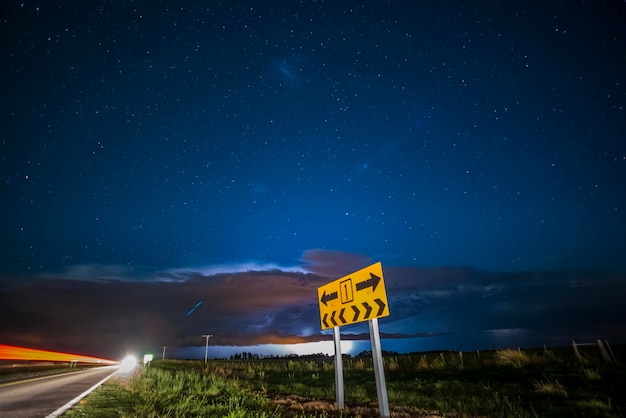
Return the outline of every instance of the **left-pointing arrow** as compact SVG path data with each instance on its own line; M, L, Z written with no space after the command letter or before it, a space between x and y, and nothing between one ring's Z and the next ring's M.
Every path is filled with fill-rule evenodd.
M320 300L326 306L327 306L327 302L338 298L338 294L337 291L336 291L332 293L326 294L326 291L324 290L323 294Z
M346 322L346 321L344 317L345 308L342 308L339 314L338 318L344 325Z
M336 311L333 311L331 315L330 320L334 326L337 326L338 325L335 319L335 317Z
M358 291L363 290L369 287L372 287L372 291L375 291L377 286L381 280L381 278L376 275L372 273L370 273L370 279L368 279L356 284L356 290Z
M325 313L322 319L322 322L326 328L329 328L330 327L326 320L327 320L328 314L329 313Z

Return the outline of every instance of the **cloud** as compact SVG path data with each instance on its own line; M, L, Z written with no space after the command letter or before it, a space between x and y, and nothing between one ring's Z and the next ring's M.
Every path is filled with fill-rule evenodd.
M422 331L432 331L433 324L441 330L462 334L464 330L513 329L527 329L547 335L573 335L581 332L600 335L605 332L616 335L608 330L616 323L620 323L625 316L626 310L619 301L626 296L626 276L622 274L575 271L502 273L485 272L465 269L443 269L395 268L386 269L387 278L386 282L391 314L396 313L402 323L396 323L399 329L405 326L420 327ZM579 287L581 282L586 284L584 288Z
M304 264L303 268L312 273L322 276L335 278L339 278L373 263L370 257L359 254L319 249L312 249L304 252L301 260Z
M274 332L297 337L300 327L298 319L316 317L316 289L326 280L315 275L292 272L270 271L217 274L209 277L193 272L181 282L112 280L84 281L60 279L56 277L38 277L19 287L12 282L0 285L2 300L0 315L8 319L0 331L0 339L17 345L24 344L30 345L34 341L32 334L40 335L42 344L56 344L55 351L74 351L87 348L100 351L100 341L106 336L108 348L117 343L119 352L129 345L172 345L187 344L191 339L207 332L215 334L225 343L246 339L261 340ZM186 315L199 301L204 301L192 314Z
M111 358L122 356L131 347L145 348L199 346L205 342L201 334L212 333L211 345L247 346L259 344L291 344L329 340L333 334L321 331L316 289L334 279L368 265L369 257L323 250L311 250L302 255L303 266L283 268L277 265L252 263L173 269L154 278L142 273L133 281L134 272L118 266L82 265L67 269L65 273L25 278L11 277L0 278L0 315L3 319L0 338L4 343ZM391 316L380 319L380 331L389 341L414 338L447 336L443 341L474 341L478 344L504 345L508 341L524 339L538 344L594 337L626 342L626 306L626 275L600 272L537 272L499 273L449 267L431 268L384 265L383 270ZM368 327L366 322L342 327L342 339L368 339ZM201 301L196 310L187 315Z
M233 276L243 272L266 271L274 271L298 273L306 273L307 270L299 266L285 266L274 263L266 263L251 261L242 263L220 264L208 265L204 266L186 267L171 268L157 274L156 278L163 281L184 281L189 277L195 275L211 276L221 274L227 274Z

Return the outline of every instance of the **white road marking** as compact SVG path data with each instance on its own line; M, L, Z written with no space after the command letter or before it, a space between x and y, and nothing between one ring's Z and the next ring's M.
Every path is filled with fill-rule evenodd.
M104 383L110 378L118 372L116 371L105 378L90 388L55 411L45 418L57 418L77 403L83 398L90 394L92 392Z

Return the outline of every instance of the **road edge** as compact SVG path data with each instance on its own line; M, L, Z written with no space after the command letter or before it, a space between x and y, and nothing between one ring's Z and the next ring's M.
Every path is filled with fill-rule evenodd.
M62 406L58 409L50 414L45 417L47 418L57 418L59 417L73 406L100 386L117 373L117 370L111 374L103 379L99 382Z

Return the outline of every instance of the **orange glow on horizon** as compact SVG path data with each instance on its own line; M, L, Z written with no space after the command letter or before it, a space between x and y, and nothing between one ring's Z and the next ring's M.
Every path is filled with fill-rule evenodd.
M75 361L81 363L114 364L118 364L119 362L106 359L67 353L54 352L50 351L26 348L0 344L0 360L23 360L46 361L69 362Z

